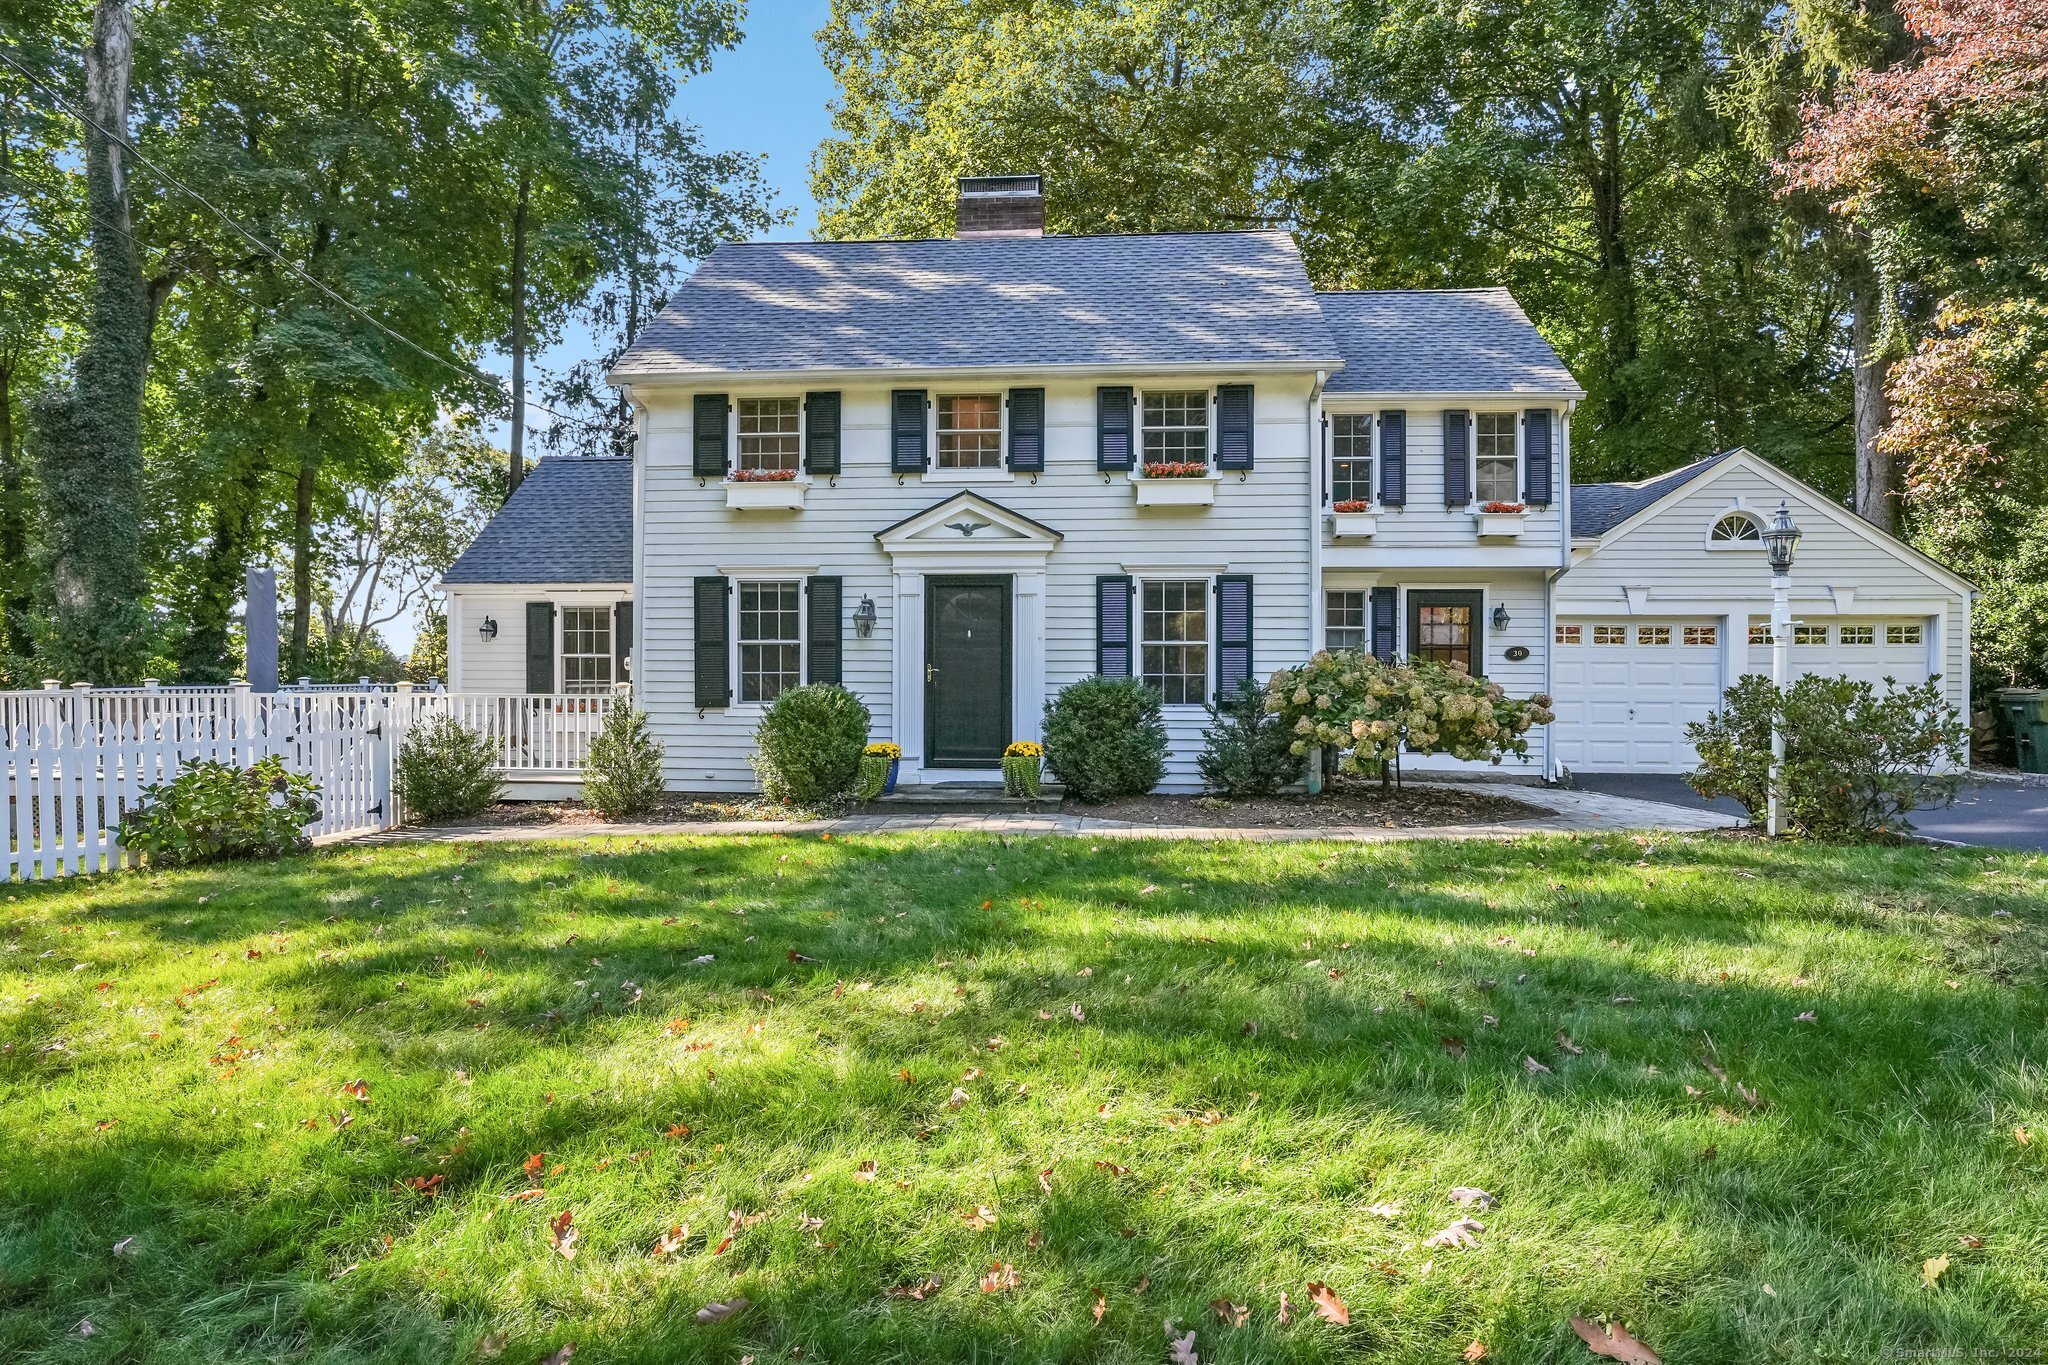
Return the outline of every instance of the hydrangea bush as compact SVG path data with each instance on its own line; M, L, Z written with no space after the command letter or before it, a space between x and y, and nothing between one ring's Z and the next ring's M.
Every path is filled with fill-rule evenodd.
M1266 706L1293 735L1291 751L1299 757L1318 747L1339 753L1339 772L1387 778L1404 750L1421 754L1446 753L1461 760L1499 764L1505 756L1526 757L1528 730L1555 719L1550 696L1538 694L1526 699L1511 699L1499 684L1476 678L1458 667L1429 661L1384 662L1361 650L1322 651L1301 667L1276 671L1266 687Z

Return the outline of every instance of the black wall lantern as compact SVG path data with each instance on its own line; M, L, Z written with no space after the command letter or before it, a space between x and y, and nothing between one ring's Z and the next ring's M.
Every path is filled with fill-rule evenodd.
M1506 630L1512 619L1504 604L1496 604L1491 614L1491 625L1496 630Z
M486 616L482 621L479 627L479 633L482 640L488 642L494 639L498 632L498 625L494 618Z
M852 617L855 626L857 638L866 639L871 637L878 617L876 605L872 597L864 594Z

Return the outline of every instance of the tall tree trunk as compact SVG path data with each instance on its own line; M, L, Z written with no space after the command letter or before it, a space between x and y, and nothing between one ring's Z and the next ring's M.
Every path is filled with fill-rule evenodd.
M209 538L186 612L189 624L179 657L179 680L188 683L224 683L233 675L230 629L234 605L244 592L249 549L255 534L254 508L258 505L266 462L261 451L246 464L238 480L216 490Z
M528 221L531 193L531 177L523 172L519 176L512 229L510 284L511 349L511 422L510 427L507 496L516 491L524 477L526 362L528 348L526 282Z
M138 681L147 649L146 587L141 565L141 411L147 364L148 299L130 229L130 195L124 149L116 139L126 139L133 38L131 0L97 0L91 42L85 61L87 124L83 139L93 269L86 334L69 388L41 406L36 423L38 469L51 554L54 627L50 648L51 664L70 679L106 684Z
M1859 271L1853 290L1851 325L1855 451L1855 512L1864 520L1890 533L1895 527L1897 504L1897 477L1891 454L1879 447L1878 440L1891 417L1885 386L1892 360L1880 350L1883 327L1883 283L1876 270L1866 266Z
M0 655L23 656L29 651L27 624L29 577L26 513L21 465L17 453L14 426L12 378L17 359L14 353L0 354ZM27 679L16 679L17 685L28 686Z
M1636 366L1641 353L1633 262L1625 230L1626 179L1622 145L1620 96L1612 86L1602 85L1596 93L1593 114L1596 124L1589 137L1588 187L1595 252L1607 396L1599 423L1608 432L1625 432L1639 418ZM1636 477L1641 471L1633 469L1604 471L1625 478Z
M292 547L292 588L293 618L291 648L291 672L294 677L310 675L310 627L312 612L312 544L315 498L319 464L318 447L310 441L312 423L309 417L309 444L301 456L294 492Z

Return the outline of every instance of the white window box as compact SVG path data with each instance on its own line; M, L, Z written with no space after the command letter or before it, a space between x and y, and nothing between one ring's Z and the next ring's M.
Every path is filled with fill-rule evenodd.
M1213 505L1221 475L1214 473L1197 477L1169 477L1151 478L1134 471L1128 476L1134 490L1136 505L1180 507Z
M728 481L724 483L727 508L734 510L798 510L804 506L806 493L810 483L808 479L799 477L791 480L765 481Z
M1475 516L1476 534L1483 539L1512 539L1521 536L1527 512L1477 512Z
M1333 512L1328 514L1328 522L1332 536L1339 539L1354 538L1370 538L1376 533L1379 514L1375 511L1359 512Z

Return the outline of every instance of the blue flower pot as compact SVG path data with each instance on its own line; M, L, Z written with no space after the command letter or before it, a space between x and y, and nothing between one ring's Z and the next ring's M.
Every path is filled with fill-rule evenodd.
M893 794L896 790L900 765L900 759L892 758L889 763L888 771L883 790L883 794Z

